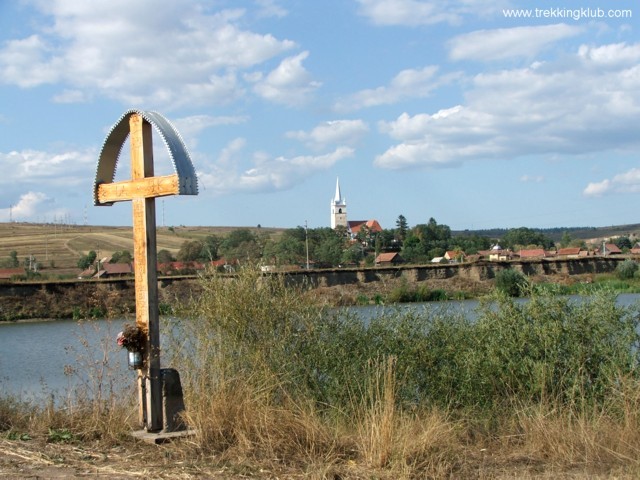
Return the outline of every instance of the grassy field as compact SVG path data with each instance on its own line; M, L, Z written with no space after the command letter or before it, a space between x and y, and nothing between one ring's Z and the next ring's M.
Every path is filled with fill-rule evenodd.
M100 258L111 256L115 251L127 250L133 252L132 227L88 226L24 223L0 223L0 260L8 259L11 251L16 251L20 261L32 254L45 270L54 270L60 274L77 273L77 263L79 258L94 249ZM184 241L207 237L212 234L223 236L240 227L158 227L157 232L157 241L158 249L165 249L176 255ZM263 228L250 228L251 231L277 235L283 229Z

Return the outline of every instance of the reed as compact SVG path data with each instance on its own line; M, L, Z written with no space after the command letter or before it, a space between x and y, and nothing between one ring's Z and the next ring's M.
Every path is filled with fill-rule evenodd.
M329 311L317 306L309 291L290 288L284 276L265 276L249 268L233 280L217 274L202 279L202 291L178 312L178 319L171 322L164 359L180 369L185 396L187 423L198 431L194 439L167 448L198 466L233 465L236 473L260 478L260 472L270 472L268 476L322 478L587 478L612 475L632 479L640 473L640 379L638 367L638 307L618 307L611 292L597 292L580 304L538 289L525 304L500 294L481 305L473 318L433 308L385 313L365 324L349 310ZM8 433L38 431L64 440L68 432L80 441L123 442L136 407L111 392L108 372L97 366L109 362L107 352L91 360L95 366L93 380L69 403L37 410L10 399L0 400L0 429Z

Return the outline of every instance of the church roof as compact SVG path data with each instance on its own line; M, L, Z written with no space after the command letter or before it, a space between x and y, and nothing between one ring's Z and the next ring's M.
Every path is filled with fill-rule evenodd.
M357 234L364 225L372 232L380 232L383 230L378 221L374 219L366 221L362 220L354 221L347 221L349 231L353 234Z
M337 177L336 184L336 188L335 195L333 199L333 203L337 205L345 205L346 201L342 198L341 192L339 184L339 180Z

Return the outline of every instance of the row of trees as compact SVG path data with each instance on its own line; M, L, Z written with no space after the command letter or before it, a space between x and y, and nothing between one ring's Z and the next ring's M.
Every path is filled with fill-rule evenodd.
M221 258L255 261L278 265L305 265L308 258L312 266L327 267L349 264L372 264L379 253L392 251L399 252L405 261L413 263L426 263L450 250L458 250L471 254L491 248L498 240L474 234L453 235L449 225L439 224L432 218L425 224L420 224L410 227L405 217L401 214L396 221L396 228L373 232L365 227L352 239L344 227L307 229L301 226L286 230L276 239L270 238L268 234L255 233L248 229L237 229L225 237L210 235L201 240L185 241L175 258L180 261L209 261ZM550 248L555 243L548 236L522 226L508 231L500 241L502 248L513 248L535 246ZM169 252L161 251L159 257L165 258Z

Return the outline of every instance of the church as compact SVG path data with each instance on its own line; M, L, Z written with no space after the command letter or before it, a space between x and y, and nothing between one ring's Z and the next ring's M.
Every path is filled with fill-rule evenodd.
M346 200L342 195L338 178L336 181L336 187L335 194L330 203L331 219L331 228L335 229L340 226L345 227L351 238L355 238L363 227L366 227L370 232L375 233L381 232L382 228L377 220L373 219L369 220L355 220L349 221L347 218L347 207Z

